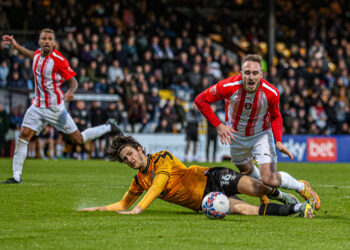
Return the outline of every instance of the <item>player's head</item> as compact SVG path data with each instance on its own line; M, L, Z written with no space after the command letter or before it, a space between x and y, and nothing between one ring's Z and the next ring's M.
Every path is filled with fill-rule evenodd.
M39 37L39 45L41 49L44 54L48 54L54 49L55 43L55 34L53 30L51 29L46 28L42 30L41 31Z
M113 140L109 146L108 155L111 161L117 161L125 163L132 168L137 169L144 167L145 163L147 163L147 157L141 145L131 136L115 136Z
M242 60L241 70L243 85L244 89L249 93L251 93L256 92L259 87L261 78L262 78L262 70L261 63L262 59L261 56L254 54L249 54Z

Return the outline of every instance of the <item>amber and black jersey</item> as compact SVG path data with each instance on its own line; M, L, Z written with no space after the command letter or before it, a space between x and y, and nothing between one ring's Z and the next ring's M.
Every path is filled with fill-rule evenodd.
M188 168L168 151L162 151L160 152L148 155L148 160L146 168L142 171L140 170L135 176L132 181L129 189L120 202L107 206L108 210L117 210L128 209L144 191L149 191L138 204L144 211L153 201L156 197L172 203L183 206L196 211L200 209L202 199L207 180L205 172L210 167L191 166ZM151 190L154 195L149 194Z

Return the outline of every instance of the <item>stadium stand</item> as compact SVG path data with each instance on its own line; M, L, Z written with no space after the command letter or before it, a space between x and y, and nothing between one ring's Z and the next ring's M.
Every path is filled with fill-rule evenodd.
M26 4L20 1L4 0L0 4L0 26L3 33L13 34L19 42L28 48L35 50L38 32L45 27L53 28L57 33L57 47L70 61L71 66L77 74L79 86L76 97L87 112L93 100L102 101L98 109L107 116L117 118L125 131L142 133L159 132L177 133L184 132L184 115L180 107L187 111L197 94L220 79L239 73L241 58L249 52L259 53L266 58L267 48L267 34L266 7L262 1L144 1L95 1L91 3L84 1L31 1ZM350 134L350 89L349 78L350 56L350 3L344 0L328 1L292 1L276 0L277 37L276 50L277 54L273 66L268 69L264 63L265 77L277 87L281 94L280 106L284 121L284 133L289 134ZM15 102L16 96L28 96L33 89L33 77L30 62L16 52L1 45L0 56L0 95L11 93L10 101L2 104L8 113L9 127L1 126L0 134L7 133L6 140L12 140L18 132L25 109L24 104L29 105L29 100L23 104ZM0 151L2 155L11 155L13 146ZM55 144L62 147L62 135L51 136L60 142ZM78 109L74 101L69 105L72 112ZM223 111L223 104L218 104L218 112ZM91 126L92 120L87 118L87 126Z

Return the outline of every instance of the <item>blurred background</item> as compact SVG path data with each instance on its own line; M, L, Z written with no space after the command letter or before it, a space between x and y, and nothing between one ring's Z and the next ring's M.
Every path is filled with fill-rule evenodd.
M345 0L303 1L272 0L192 1L165 0L159 1L114 0L110 1L46 0L1 0L0 5L0 34L11 34L22 45L32 50L38 49L38 36L41 29L50 27L56 31L57 48L68 59L79 83L74 102L70 103L69 109L80 130L105 123L108 118L115 118L126 132L133 134L151 151L167 148L185 160L220 161L229 155L228 150L220 145L208 148L207 143L218 144L215 132L193 106L193 101L197 94L222 79L240 73L240 62L247 53L258 53L264 58L263 65L264 77L278 88L281 94L280 107L284 122L285 142L299 161L350 161L346 153L346 147L350 142L350 105L349 69L350 65L350 2ZM33 95L34 86L31 62L14 50L1 44L0 57L0 156L9 158L13 155L15 139L18 135L23 117ZM107 137L76 147L63 135L49 125L30 143L28 158L59 159L74 158L79 159L104 158ZM197 130L199 137L195 154L187 148L186 132ZM224 103L215 103L216 114L224 121ZM62 84L62 91L69 87ZM280 160L289 160L280 156Z

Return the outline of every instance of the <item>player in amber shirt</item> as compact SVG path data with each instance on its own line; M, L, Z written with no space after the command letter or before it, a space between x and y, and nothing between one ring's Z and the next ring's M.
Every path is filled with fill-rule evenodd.
M203 197L209 192L218 191L222 192L228 196L230 201L230 214L257 215L275 215L284 216L296 213L300 213L303 217L313 217L313 212L314 200L310 199L304 203L280 205L272 203L261 205L260 207L251 205L234 197L236 194L241 193L252 196L259 197L263 195L269 194L271 198L286 202L289 195L278 190L265 185L253 178L236 172L231 169L220 167L213 168L196 166L191 166L188 168L168 151L162 151L157 153L146 155L141 145L131 136L116 136L110 146L109 153L111 160L123 162L139 172L134 177L128 190L125 194L121 201L107 206L87 208L82 209L79 211L116 211L122 214L141 214L157 198L186 207L195 211L200 211ZM127 211L144 191L148 191L141 200L131 211Z

